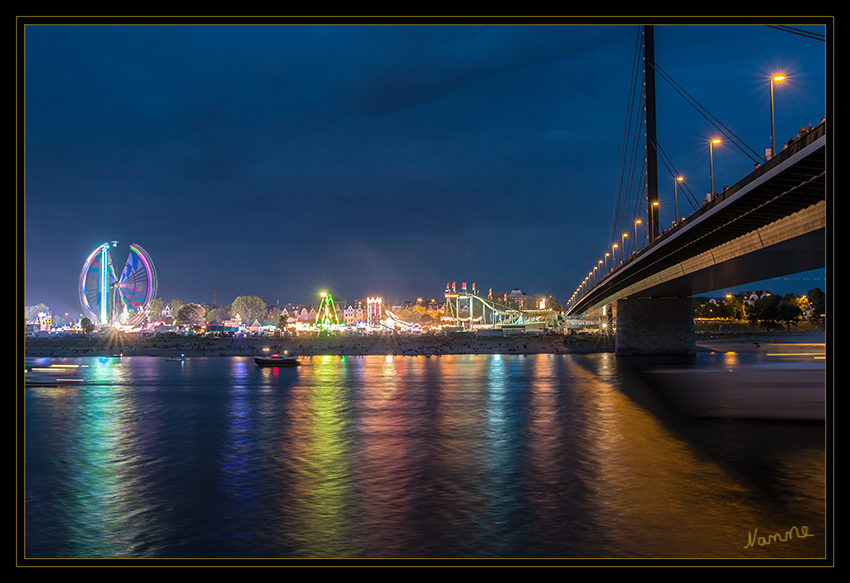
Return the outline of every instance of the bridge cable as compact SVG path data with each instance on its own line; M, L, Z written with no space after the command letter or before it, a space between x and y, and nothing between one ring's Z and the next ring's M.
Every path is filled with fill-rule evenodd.
M825 41L825 35L820 34L807 31L787 26L770 25L766 25L767 27L812 39L813 40Z
M641 51L641 45L640 41L641 37L640 28L638 28L638 32L635 47L632 73L625 125L616 192L614 211L612 219L610 238L614 238L620 212L621 204L623 209L627 208L628 204L622 200L623 196L623 182L627 155L630 150L629 146L631 142L632 117L635 111L641 111L635 107L636 102L635 99ZM639 121L635 121L637 127L639 127ZM633 159L629 163L633 165ZM633 171L630 168L629 175ZM640 100L637 101L639 106Z
M660 153L664 164L670 171L673 178L679 176L680 174L661 147L656 143L654 145L659 153ZM684 193L688 201L694 210L698 209L699 205L696 198L692 193L687 183L683 182L679 187Z
M679 85L665 72L656 64L655 68L669 84L705 118L735 144L738 149L753 161L760 163L764 162L764 158L759 155L711 114ZM745 148L750 151L752 155L743 149Z

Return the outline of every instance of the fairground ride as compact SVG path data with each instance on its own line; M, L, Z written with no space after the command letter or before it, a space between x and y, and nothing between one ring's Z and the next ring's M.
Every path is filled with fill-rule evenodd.
M465 282L460 291L456 291L454 284L446 289L446 317L443 319L447 322L454 322L456 327L468 329L479 328L500 328L511 326L538 324L544 325L548 328L557 327L558 313L553 310L541 309L529 310L513 307L497 302L490 297L485 297L478 294L473 283L472 291L468 293ZM465 310L466 315L462 315Z
M385 328L392 330L397 330L405 332L412 332L417 333L421 332L422 326L418 323L413 323L402 320L397 314L389 310L385 310L386 315L386 319L381 321L381 325Z
M321 301L319 309L316 315L316 328L323 330L337 330L344 326L340 319L334 303L332 295L324 291L320 293Z
M118 246L116 240L101 245L91 253L81 270L78 289L81 305L85 316L92 320L96 325L105 326L122 325L132 327L143 321L156 294L157 279L153 263L149 255L138 244L131 244L129 254L119 278L116 273L109 250Z

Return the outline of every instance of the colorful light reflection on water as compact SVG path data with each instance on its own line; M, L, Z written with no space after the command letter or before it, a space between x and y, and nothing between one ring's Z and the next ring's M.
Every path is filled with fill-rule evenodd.
M643 378L609 354L592 355L505 355L311 357L299 368L256 367L249 358L193 358L177 363L153 358L85 359L84 382L74 387L30 388L26 393L26 557L449 558L821 557L824 551L825 466L822 424L690 419L670 410ZM805 525L816 536L745 550L748 532L768 533ZM717 356L723 366L735 366L747 355Z

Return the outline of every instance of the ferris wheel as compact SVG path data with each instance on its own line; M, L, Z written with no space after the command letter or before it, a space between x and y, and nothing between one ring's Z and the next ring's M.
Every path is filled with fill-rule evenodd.
M134 326L143 320L156 294L156 273L150 257L139 245L131 244L129 254L119 278L109 252L110 248L117 248L117 240L104 244L93 251L86 261L81 271L78 289L82 308L86 316L99 325L113 325L117 323Z

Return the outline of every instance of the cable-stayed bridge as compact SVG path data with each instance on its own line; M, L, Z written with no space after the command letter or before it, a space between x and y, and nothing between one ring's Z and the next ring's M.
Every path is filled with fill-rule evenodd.
M617 327L617 352L621 354L691 353L695 351L691 296L726 288L825 267L826 261L827 182L826 155L827 132L825 122L804 133L792 144L756 168L734 185L708 197L700 208L663 233L658 233L656 161L657 149L654 130L654 96L646 95L646 221L649 243L626 258L621 248L621 262L612 261L612 265L591 272L567 303L566 310L569 315L600 316ZM645 54L650 63L644 68L653 75L652 51L650 44ZM643 81L647 91L654 91L654 82L648 77ZM651 27L646 27L648 39L651 43Z

